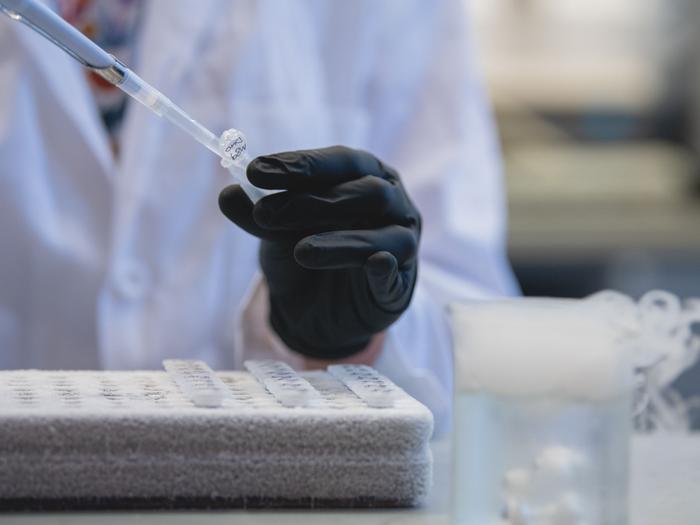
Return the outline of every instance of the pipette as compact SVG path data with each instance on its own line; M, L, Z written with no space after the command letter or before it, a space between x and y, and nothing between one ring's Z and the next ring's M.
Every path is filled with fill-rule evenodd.
M36 0L0 0L0 9L12 19L23 23L62 49L79 62L122 90L158 115L169 120L220 157L222 166L228 169L254 203L268 193L250 184L245 176L245 169L249 161L246 138L241 132L233 128L226 131L218 137L191 117L159 91L146 82L116 58L105 51L51 10Z

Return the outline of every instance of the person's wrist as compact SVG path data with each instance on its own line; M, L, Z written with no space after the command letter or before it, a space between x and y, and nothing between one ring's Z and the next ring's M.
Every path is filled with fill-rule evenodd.
M372 336L366 347L350 356L339 359L320 359L309 357L304 357L303 362L304 369L309 370L325 369L328 365L337 364L362 364L371 366L377 360L383 349L386 334L386 330Z

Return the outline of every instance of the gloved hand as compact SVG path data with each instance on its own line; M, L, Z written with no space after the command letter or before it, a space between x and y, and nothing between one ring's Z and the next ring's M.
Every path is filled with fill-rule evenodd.
M347 357L364 349L373 335L381 332L397 320L410 303L417 276L417 254L422 220L402 185L398 174L369 153L344 147L336 146L324 149L290 152L258 157L248 165L247 174L249 181L260 188L288 190L264 197L253 205L238 184L224 188L219 197L219 207L229 219L248 232L260 238L260 263L269 288L271 326L289 348L309 357L320 359L338 359Z

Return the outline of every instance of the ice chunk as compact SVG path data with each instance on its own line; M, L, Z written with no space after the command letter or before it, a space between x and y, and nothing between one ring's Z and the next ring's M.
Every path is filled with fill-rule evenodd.
M584 456L574 449L562 446L554 446L544 448L535 459L534 463L536 468L539 470L559 475L565 475L585 465L586 461Z
M510 496L521 496L526 493L531 481L531 474L526 468L514 468L509 470L505 473L503 483L505 492Z

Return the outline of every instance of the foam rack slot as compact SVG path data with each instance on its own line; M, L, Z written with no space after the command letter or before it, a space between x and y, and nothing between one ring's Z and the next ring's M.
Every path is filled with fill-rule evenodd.
M163 367L184 396L196 406L206 408L219 408L227 396L227 389L223 382L217 378L214 372L205 362L198 360L173 360L163 360Z
M332 365L327 368L328 372L342 382L345 386L366 403L369 407L378 408L388 408L393 407L396 400L400 395L400 391L395 384L372 368L365 365Z
M285 407L299 407L310 406L321 402L320 394L312 385L293 370L290 366L283 362L268 360L249 360L244 362L246 369Z

